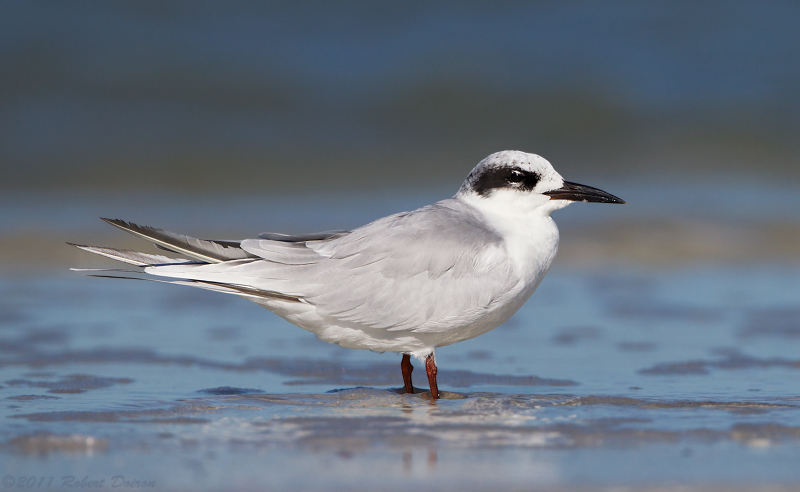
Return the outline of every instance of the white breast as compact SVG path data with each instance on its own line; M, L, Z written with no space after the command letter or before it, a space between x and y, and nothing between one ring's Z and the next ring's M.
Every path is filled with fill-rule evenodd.
M293 323L315 333L321 339L344 347L409 353L422 356L428 354L435 348L475 337L496 328L517 311L536 289L550 266L558 247L558 230L548 213L542 213L542 203L528 205L495 199L473 205L468 197L463 200L465 206L477 210L494 236L504 239L483 250L485 257L477 265L511 264L516 281L502 294L492 300L491 304L480 308L480 316L471 313L456 314L437 323L426 323L421 326L402 328L380 328L331 316L309 305L279 303L262 303L269 309ZM479 268L473 273L477 276L488 274ZM427 299L420 302L436 302L436 299Z
M484 217L488 226L495 230L504 239L505 249L522 283L537 286L553 261L558 248L559 234L558 229L550 214L553 210L565 206L559 201L550 201L548 197L539 195L530 195L520 196L518 192L510 190L495 193L488 199L474 195L467 195L458 198L479 211Z

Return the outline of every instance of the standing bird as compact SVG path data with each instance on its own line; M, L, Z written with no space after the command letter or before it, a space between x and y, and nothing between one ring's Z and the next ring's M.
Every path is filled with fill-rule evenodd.
M141 267L146 274L179 279L168 282L238 295L250 299L292 323L316 334L319 339L345 347L403 354L401 368L406 392L413 393L411 355L424 360L432 399L439 399L434 350L490 331L506 321L530 297L550 267L558 248L559 232L550 214L574 201L609 203L626 203L619 198L598 189L565 181L543 157L518 151L503 151L488 156L473 169L454 197L411 211L388 216L351 231L334 231L303 235L261 233L258 238L235 241L203 240L118 220L103 219L109 224L153 242L158 248L178 254L188 259L76 244L78 248Z

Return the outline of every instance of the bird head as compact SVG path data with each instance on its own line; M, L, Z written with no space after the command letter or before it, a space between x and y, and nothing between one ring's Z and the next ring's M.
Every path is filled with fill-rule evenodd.
M501 151L486 157L472 170L462 185L457 195L479 204L483 201L513 207L517 206L527 209L532 207L541 209L547 213L566 206L573 201L625 204L623 200L599 189L566 181L560 175L547 160L538 155L515 151Z

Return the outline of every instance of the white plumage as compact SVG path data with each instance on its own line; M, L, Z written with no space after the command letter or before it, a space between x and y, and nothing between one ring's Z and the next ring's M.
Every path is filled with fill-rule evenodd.
M558 230L549 213L576 200L621 203L620 199L596 189L565 182L548 161L536 155L509 150L488 156L475 168L454 197L411 211L386 217L354 230L295 236L267 233L237 242L202 240L115 220L107 222L154 242L158 247L186 256L189 260L114 249L78 246L86 250L142 267L145 274L180 279L177 283L241 295L258 303L296 325L315 333L320 339L347 347L412 354L433 364L433 349L480 335L502 324L529 298L547 272L558 247ZM435 368L431 382L434 398ZM409 370L405 388L411 387Z

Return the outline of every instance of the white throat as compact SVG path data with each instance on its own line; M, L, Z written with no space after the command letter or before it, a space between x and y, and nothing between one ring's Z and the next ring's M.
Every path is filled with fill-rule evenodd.
M483 197L473 193L458 193L454 198L463 202L479 212L485 220L488 226L495 231L503 238L507 252L513 263L516 272L525 283L537 285L552 263L558 248L559 236L558 228L550 215L553 211L567 206L570 202L562 200L550 200L547 196L536 194L521 194L515 190L498 190L489 197Z

